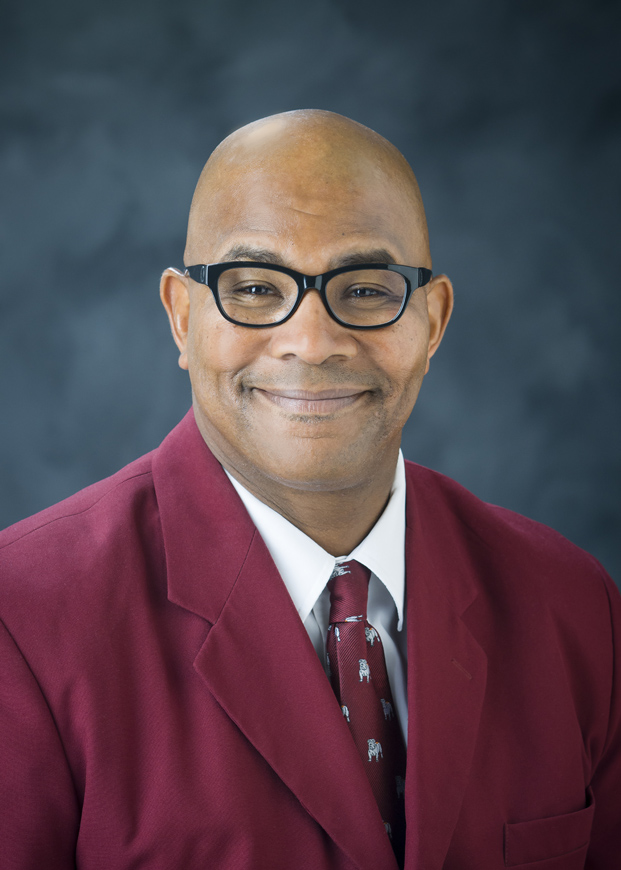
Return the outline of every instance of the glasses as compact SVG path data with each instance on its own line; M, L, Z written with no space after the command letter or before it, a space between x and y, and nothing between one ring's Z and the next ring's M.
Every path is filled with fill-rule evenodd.
M207 265L191 265L184 272L193 280L210 288L222 317L235 324L252 328L272 327L284 323L296 312L305 293L311 289L317 290L330 317L342 326L354 329L375 329L391 325L401 317L414 290L431 281L432 273L430 269L399 265L373 263L344 266L317 276L306 275L283 266L246 261L237 261Z

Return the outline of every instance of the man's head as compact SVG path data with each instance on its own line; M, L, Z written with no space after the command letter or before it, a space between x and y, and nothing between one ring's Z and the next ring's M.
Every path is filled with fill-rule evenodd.
M257 493L284 486L299 490L333 491L362 486L373 476L394 468L403 426L412 409L431 356L439 344L452 308L452 288L446 276L436 276L424 287L414 290L402 318L388 327L366 330L347 329L329 316L316 290L307 291L296 313L282 325L257 330L229 322L218 312L211 290L172 269L163 273L161 293L180 352L180 365L190 371L196 420L206 442L225 467ZM352 262L379 262L431 268L426 222L419 189L411 169L397 149L373 131L339 115L321 111L297 111L265 118L236 131L218 146L202 172L191 207L185 255L185 266L243 260L274 262L313 276Z

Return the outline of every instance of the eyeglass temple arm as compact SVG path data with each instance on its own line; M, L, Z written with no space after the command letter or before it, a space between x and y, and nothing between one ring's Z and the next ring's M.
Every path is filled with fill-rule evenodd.
M206 283L206 267L203 263L203 265L196 265L185 268L185 274L198 283Z

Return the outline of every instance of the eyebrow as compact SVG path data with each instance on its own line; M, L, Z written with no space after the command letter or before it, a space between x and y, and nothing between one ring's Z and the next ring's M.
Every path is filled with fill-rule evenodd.
M267 249L239 244L228 250L223 256L223 262L232 261L250 261L259 262L283 266L287 265L279 254Z
M378 263L396 265L396 259L385 249L382 248L378 249L369 249L355 252L334 258L330 264L330 268L337 268L340 266L344 266L369 263Z
M223 256L223 262L230 261L251 261L272 264L287 267L288 265L280 255L268 249L239 244L229 249ZM356 251L333 258L329 264L329 270L343 266L372 263L393 264L397 263L394 257L384 248Z

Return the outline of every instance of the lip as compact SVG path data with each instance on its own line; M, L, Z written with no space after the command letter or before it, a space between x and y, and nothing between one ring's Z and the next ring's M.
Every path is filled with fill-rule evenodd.
M326 415L354 405L368 390L357 387L343 387L314 391L289 388L272 388L266 389L255 387L254 391L263 396L272 403L291 413L310 415Z

